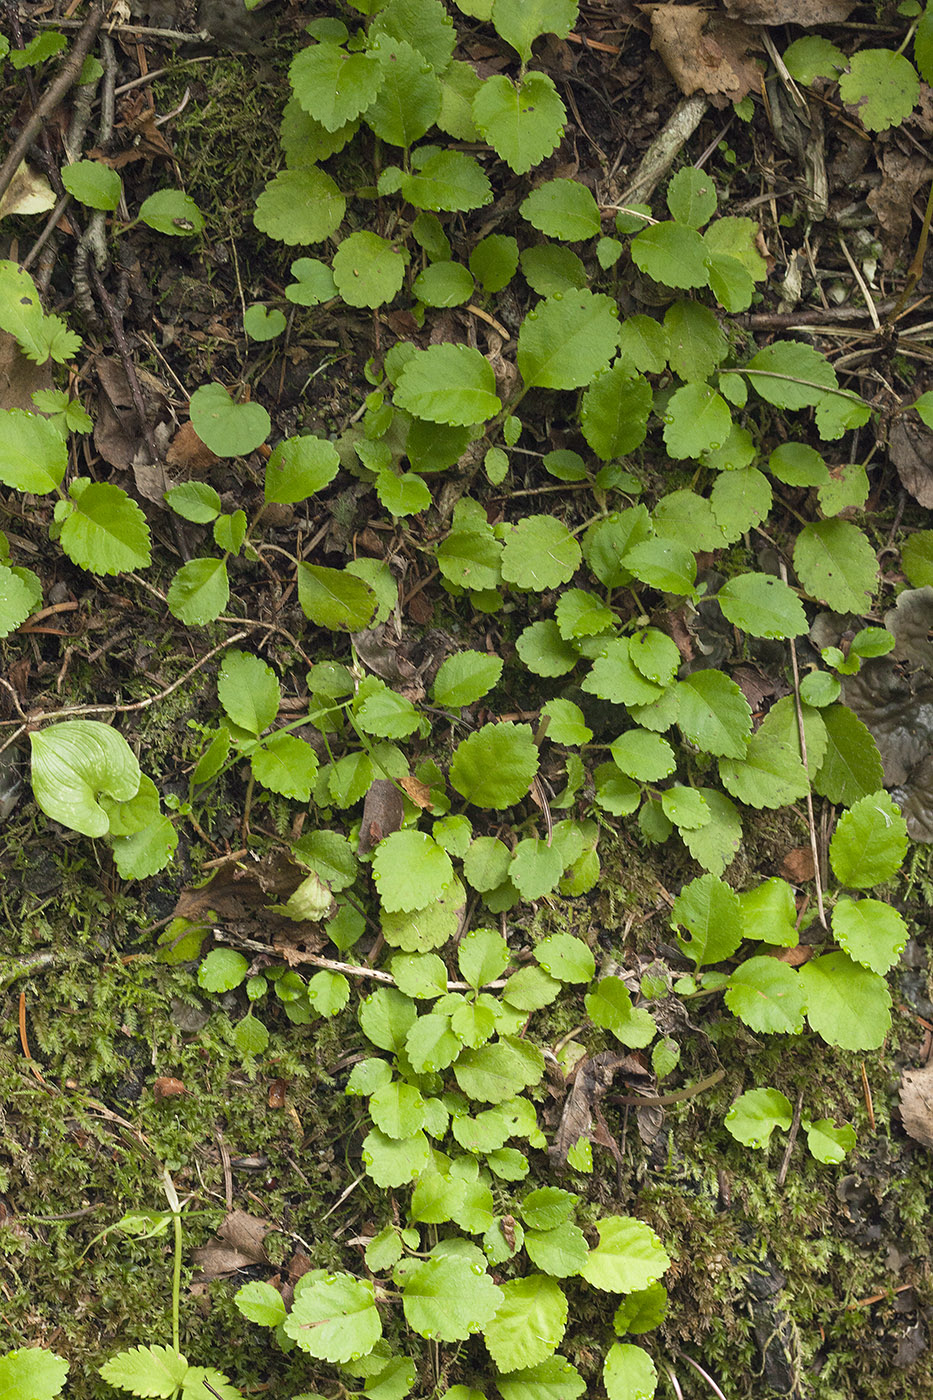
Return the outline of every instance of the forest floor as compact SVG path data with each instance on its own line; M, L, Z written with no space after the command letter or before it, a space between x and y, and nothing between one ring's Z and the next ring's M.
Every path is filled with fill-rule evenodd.
M211 908L234 941L268 937L254 908L236 904L236 871L301 833L295 804L256 789L245 764L231 765L178 827L179 846L167 868L145 879L121 879L107 846L45 818L28 788L25 744L2 753L0 959L0 1347L50 1346L73 1365L66 1394L85 1400L112 1394L96 1370L114 1351L170 1339L171 1234L142 1239L115 1227L127 1211L164 1210L164 1170L185 1202L182 1351L223 1371L245 1395L336 1394L300 1352L281 1353L233 1307L236 1284L257 1279L288 1287L309 1267L340 1267L350 1243L381 1228L386 1194L362 1173L360 1101L342 1092L360 1045L355 1019L293 1024L270 997L257 1012L270 1038L255 1057L234 1032L249 1008L245 987L211 994L197 983L197 956L178 962L157 941L212 875ZM234 632L275 669L297 712L308 661L330 654L273 568L232 565L243 615L186 628L163 603L174 571L193 548L192 526L167 512L140 449L153 432L176 469L214 485L227 511L251 510L261 491L262 456L199 459L186 431L188 394L211 380L248 386L281 435L314 432L336 438L360 419L373 384L366 367L415 326L408 300L373 313L337 302L306 311L282 296L296 250L258 234L251 217L258 193L280 165L278 137L290 59L305 41L303 25L344 6L270 6L255 15L206 2L142 7L112 34L117 100L115 155L130 209L166 183L191 195L207 222L198 238L163 238L139 222L114 235L100 283L117 309L118 338L94 280L80 287L68 211L30 264L47 304L85 337L72 387L96 425L74 450L80 472L119 483L145 508L154 540L148 582L81 571L50 540L42 510L5 491L0 526L43 584L44 607L2 642L1 738L22 719L105 706L166 797L183 806L206 729L218 719L217 665ZM593 1176L571 1174L574 1191L649 1222L672 1255L669 1312L654 1337L663 1394L711 1395L693 1360L734 1400L785 1394L822 1400L891 1400L933 1392L930 1150L904 1131L897 1098L903 1069L925 1065L933 1031L928 965L932 883L928 845L913 844L892 901L914 934L892 975L893 1029L879 1051L843 1052L816 1039L757 1036L733 1019L683 1020L678 1088L723 1068L720 1082L645 1119L624 1104L604 1107L614 1151L598 1146ZM747 112L713 92L673 160L709 169L720 187L720 211L760 219L769 279L750 313L733 317L731 334L759 346L791 324L853 370L852 386L914 394L931 375L924 272L895 331L874 327L863 293L866 278L878 305L894 305L921 232L931 124L929 101L894 131L867 134L832 96L815 99L800 119L762 49ZM540 41L535 63L553 76L569 112L565 138L549 173L625 190L684 95L654 47L645 6L585 3L570 38ZM515 946L570 931L617 967L684 966L669 927L670 900L700 869L677 842L650 846L635 821L600 813L600 881L582 895L520 902L507 913ZM418 532L382 510L365 475L344 477L298 509L303 531L334 564L356 553L406 565L397 646L406 660L439 642L482 651L511 624L457 604L422 560ZM799 1138L784 1166L783 1139L761 1152L740 1146L722 1125L737 1092L771 1083L811 1114L854 1123L858 1144L840 1167L816 1163ZM801 807L745 812L745 839L725 878L737 888L792 871L810 845ZM879 538L893 539L877 622L897 587L900 532L924 526L924 514L882 441L873 460L870 510ZM5 129L16 131L50 79L43 68L6 68L0 94ZM558 513L573 496L545 475L533 454L504 488ZM871 24L879 42L895 47L904 22L866 7L826 30L843 46ZM518 183L502 171L493 208L470 218L505 235L517 231ZM243 331L243 308L257 300L289 315L285 340L249 341ZM27 259L48 215L6 217L3 257ZM462 57L494 70L498 51L489 27L463 17ZM4 30L16 48L59 6L3 6ZM526 417L540 445L567 447L571 432L543 399ZM578 1316L569 1354L586 1377L605 1318ZM628 309L654 315L650 287L628 266L616 293ZM539 698L509 690L498 716L521 719L539 708ZM575 1024L556 1010L535 1033L556 1045ZM54 166L73 93L45 127ZM423 753L445 763L450 733L439 725ZM703 61L741 63L721 32ZM557 1094L542 1093L539 1107L549 1135L559 1120ZM531 1182L554 1181L548 1153L532 1152ZM788 5L789 26L760 31L780 45L801 32ZM136 368L148 422L140 425L127 366ZM6 408L24 391L7 368L0 392ZM474 488L493 513L503 493L489 481ZM637 464L649 485L671 468L643 458ZM342 832L360 817L354 804L331 819ZM534 298L518 279L516 319ZM872 456L865 436L849 460ZM701 41L680 40L684 62Z

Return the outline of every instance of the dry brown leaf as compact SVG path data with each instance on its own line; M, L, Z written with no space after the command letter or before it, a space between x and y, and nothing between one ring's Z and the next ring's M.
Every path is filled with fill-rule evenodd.
M933 437L921 423L900 414L892 426L889 439L889 454L896 467L902 484L920 505L928 509L933 508Z
M823 24L844 22L855 7L856 0L724 0L726 10L735 17L750 23L757 23L769 26L795 24L804 27L812 27Z
M899 1093L901 1116L904 1128L911 1137L926 1147L933 1148L933 1064L914 1070L905 1070L902 1075Z
M780 874L784 879L796 884L802 884L814 879L814 863L812 850L809 845L802 845L788 851L785 856L780 869Z
M912 218L912 202L918 190L929 182L933 169L928 159L919 153L889 147L881 149L880 160L883 178L880 186L870 191L865 200L878 217L881 226L885 269L891 270L910 230Z
M664 5L642 7L649 12L652 28L652 48L657 51L682 92L688 96L700 91L713 96L721 93L734 103L759 87L762 69L748 54L761 46L755 31L738 21L713 15L702 5Z
M650 1087L651 1080L635 1056L604 1051L592 1057L585 1057L577 1063L570 1090L566 1097L558 1130L550 1153L556 1165L563 1166L568 1153L580 1138L586 1136L615 1152L619 1149L606 1126L599 1109L599 1101L612 1085L615 1074L622 1072L629 1083L638 1087Z
M398 783L404 790L407 796L418 806L423 810L431 808L433 804L431 796L431 790L427 784L411 775L400 778Z
M50 361L40 367L22 353L15 338L8 332L0 330L0 406L3 410L18 409L35 412L32 394L37 391L49 389L53 386Z
M165 1076L158 1076L153 1083L153 1094L156 1102L160 1102L167 1098L184 1095L188 1092L183 1082L179 1079Z
M235 1210L228 1214L218 1230L218 1237L207 1244L192 1251L192 1261L206 1279L228 1276L242 1269L269 1262L263 1242L267 1234L276 1227L269 1221L251 1216L246 1212Z
M404 808L403 799L396 783L388 779L374 779L365 797L359 839L359 854L368 855L384 837L401 829L404 818Z
M206 470L216 463L219 459L200 439L190 421L183 424L175 434L166 452L166 462L170 465L179 467L192 472Z

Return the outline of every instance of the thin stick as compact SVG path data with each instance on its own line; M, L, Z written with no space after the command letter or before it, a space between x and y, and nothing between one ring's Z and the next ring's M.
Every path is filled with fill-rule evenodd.
M104 19L104 8L98 5L92 5L72 48L57 77L46 91L12 147L0 170L0 199L7 190L28 150L42 129L45 122L77 80L84 62Z
M851 269L865 300L875 332L880 332L881 328L879 317L874 302L867 284L861 272L849 251L842 235L837 233L838 242Z
M873 1107L873 1101L864 1061L862 1061L860 1066L863 1091L867 1115L869 1119L870 1127L872 1132L876 1130L876 1125Z
M804 720L800 695L799 671L795 643L792 637L789 642L794 686L794 694L802 762L807 774L808 783L806 797L810 841L814 867L814 879L816 891L819 920L823 928L827 929L827 924L823 898L819 853L816 833L812 794L807 755ZM786 585L787 579L786 567L781 560L780 570L782 580Z
M781 1167L777 1180L777 1185L779 1189L783 1188L787 1175L791 1158L799 1130L802 1112L803 1090L799 1090L798 1096Z

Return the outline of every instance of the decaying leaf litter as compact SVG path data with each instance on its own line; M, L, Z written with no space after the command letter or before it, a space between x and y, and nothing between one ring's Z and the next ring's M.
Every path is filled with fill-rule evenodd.
M248 858L301 835L232 780L205 829L194 828L171 872L128 886L83 842L47 834L23 794L7 816L11 957L5 977L12 1026L25 976L21 1029L4 1069L11 1105L2 1222L17 1269L10 1299L14 1340L96 1357L149 1337L162 1306L154 1293L117 1304L127 1259L149 1271L153 1245L111 1244L86 1277L76 1319L63 1319L53 1301L88 1240L126 1207L156 1204L159 1162L169 1161L180 1184L216 1209L200 1237L245 1211L279 1238L275 1253L250 1257L255 1277L297 1280L304 1267L338 1266L338 1240L371 1224L365 1188L350 1194L325 1241L317 1225L358 1175L359 1136L346 1110L322 1102L355 1054L326 1029L289 1048L287 1023L267 1067L245 1073L217 1030L200 1039L204 1010L189 973L150 965L154 935L217 869L208 904L229 939L257 961L299 960L322 953L282 916L277 928L236 903L256 877ZM685 1054L686 1084L700 1085L720 1059L726 1083L670 1109L663 1128L627 1100L662 1098L640 1068L581 1061L569 1085L553 1073L540 1109L549 1138L560 1135L570 1105L595 1120L604 1163L588 1189L647 1219L677 1251L670 1314L660 1334L738 1393L897 1395L928 1380L923 1213L928 1171L923 1148L930 1131L917 1091L929 1047L926 963L921 936L895 977L903 1004L896 1037L862 1071L850 1062L822 1070L828 1116L858 1118L860 1145L848 1176L806 1175L775 1185L780 1161L752 1162L721 1131L722 1114L744 1085L742 1039L696 1040ZM774 60L779 25L818 26L845 48L851 4L818 7L731 5L711 16L694 6L586 7L572 36L539 43L536 64L555 78L573 118L548 175L595 185L602 208L647 199L685 157L723 180L734 169L728 209L757 217L769 275L764 302L732 322L759 345L784 328L806 327L872 403L896 402L907 365L924 389L924 312L900 294L922 223L927 107L882 137L863 130L829 84L800 91ZM74 294L94 333L80 387L95 424L91 473L117 473L147 509L167 574L199 546L163 503L166 485L207 473L233 510L260 496L254 463L218 464L185 422L185 397L208 378L241 383L246 365L238 299L280 298L286 264L249 231L254 171L224 149L240 183L210 186L212 163L199 149L208 121L184 119L190 105L235 127L236 59L207 39L201 61L127 93L110 155L139 203L178 162L182 183L203 206L241 203L196 252L164 249L141 227L122 236L119 261L79 288L68 212L33 264L52 306ZM215 639L200 654L155 604L143 630L123 579L105 581L66 567L26 518L8 524L31 544L49 603L5 643L8 715L132 703L163 691L213 651L176 699L126 715L127 732L162 755L161 781L182 791L190 720L214 706ZM336 558L355 552L388 561L403 577L401 620L358 648L365 665L402 694L423 699L445 655L467 645L485 653L489 631L454 635L415 530L392 527L358 480L307 521L308 545ZM357 415L367 392L363 363L418 327L407 308L356 315L324 312L286 350L247 363L252 393L283 430L340 431ZM665 915L689 864L672 871L624 829L604 888L565 909L520 913L516 929L570 927L623 969L677 960ZM923 728L926 659L891 621L898 647L846 682L846 699L881 738L887 781L905 796L915 839L929 839L923 792L930 761ZM205 1256L192 1286L188 1352L222 1367L246 1391L288 1364L254 1341L232 1356L226 1338L247 1333ZM287 580L244 578L241 636L292 679L299 713L305 639ZM929 441L898 419L867 505L895 541L902 524L923 527ZM803 846L806 828L765 818L747 833L737 880L775 873ZM509 324L491 328L469 309L433 319L434 340L475 343L509 380ZM666 623L686 663L717 645L731 656L740 643L733 630L673 608ZM115 78L130 82L169 54L125 27L115 35ZM781 691L775 654L750 654L742 686L757 712ZM206 7L145 15L158 28L220 28L235 53L239 35ZM27 406L49 377L12 355L3 407ZM302 13L268 10L268 63L294 51ZM464 41L468 60L490 75L506 67L503 49L480 27ZM531 428L542 448L563 449L571 426L545 404ZM304 872L282 876L260 862L258 906L292 894ZM922 934L929 888L921 849L905 895ZM374 800L364 814L365 840L379 841L400 819ZM438 499L439 529L480 463L463 462L463 476ZM505 180L489 219L508 232L518 196ZM164 124L139 93L185 97L185 107ZM636 276L622 286L635 311L650 307L651 286ZM520 692L494 718L520 722L538 712ZM533 465L505 489L535 493L551 485ZM10 256L29 257L38 224L21 220ZM665 1032L678 1039L694 1028L675 997ZM773 1079L781 1052L764 1047L754 1081ZM923 616L925 597L901 598L900 621ZM753 96L754 119L745 125L731 104ZM62 1029L72 997L85 1026ZM258 77L271 103L275 68ZM880 252L865 252L864 229L879 238ZM234 902L218 910L226 878Z

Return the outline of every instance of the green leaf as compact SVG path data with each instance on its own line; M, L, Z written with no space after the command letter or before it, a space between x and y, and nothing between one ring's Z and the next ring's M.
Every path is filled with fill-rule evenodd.
M634 374L628 360L624 357L617 360L611 368L598 372L584 393L581 408L581 428L586 441L599 458L605 461L631 453L644 441L653 400L651 386L641 374Z
M323 242L335 233L343 219L346 208L346 200L331 177L317 167L281 171L266 185L257 199L253 219L256 228L278 242L291 246Z
M372 1284L344 1272L318 1278L295 1295L291 1310L283 1326L284 1332L303 1350L320 1359L335 1362L345 1362L370 1352L382 1334L381 1322L375 1304Z
M589 1258L582 1272L583 1278L594 1287L609 1292L628 1293L644 1289L654 1284L670 1265L671 1261L654 1231L642 1221L625 1216L613 1216L595 1221L600 1238L598 1245L590 1250Z
M709 823L699 829L689 830L681 828L680 836L690 853L704 869L715 875L720 876L738 852L742 835L741 820L731 800L716 789L698 789L710 813Z
M516 642L516 649L520 658L529 671L539 676L552 677L565 674L574 668L579 658L578 654L561 636L557 623L549 618L531 624L522 631Z
M676 762L673 751L667 741L657 734L638 728L627 730L609 746L613 760L622 772L640 782L656 782L671 775L675 770Z
M392 300L402 287L408 253L371 231L359 231L351 234L341 242L332 260L333 274L336 286L344 301L353 306L374 308Z
M792 968L773 957L758 956L747 960L731 975L725 995L726 1004L735 1015L753 1030L759 1033L801 1034L803 1028L804 994L798 975Z
M169 863L178 845L178 833L170 819L158 813L152 820L139 830L113 840L114 862L122 879L145 879L163 870Z
M586 186L570 179L552 179L537 187L521 204L520 211L523 217L537 229L549 237L570 241L581 241L599 235L601 226L600 213L593 195Z
M549 32L564 40L575 21L578 9L577 0L495 0L492 10L493 23L499 35L518 52L523 65L531 62L533 42L541 35Z
M198 388L190 399L189 408L192 425L201 441L219 457L246 456L265 441L272 429L268 413L260 404L253 402L235 403L221 384L211 383Z
M388 943L407 952L426 951L441 946L456 933L460 914L465 904L465 892L459 880L453 879L434 903L424 908L407 912L391 913L383 912L382 931Z
M111 725L89 720L74 720L55 724L29 735L32 754L31 779L35 799L42 811L52 819L87 836L103 836L109 831L109 817L97 799L102 793L122 803L135 796L140 784L140 766L126 741Z
M545 1230L528 1229L524 1233L524 1248L531 1261L537 1268L554 1277L565 1278L579 1274L589 1255L585 1237L581 1229L574 1224L566 1222L554 1228Z
M165 189L156 192L146 198L139 209L139 220L160 233L170 236L188 236L202 232L205 226L205 220L195 201L181 190Z
M620 327L620 352L633 368L644 373L662 373L667 364L667 358L670 348L666 329L661 323L646 315L636 315L625 318Z
M394 1139L411 1138L423 1127L425 1113L424 1102L421 1094L415 1087L400 1080L395 1080L377 1089L370 1098L369 1111L374 1124L386 1136Z
M80 203L96 210L113 211L119 204L122 191L122 182L116 171L98 161L92 160L80 160L61 168L61 176L64 187Z
M433 953L398 954L391 959L390 970L398 988L406 995L413 998L435 998L447 991L447 971L443 960ZM423 1125L419 1122L408 1131L412 1132ZM378 1124L384 1131L388 1131L383 1124Z
M786 484L799 487L821 486L829 482L829 472L825 462L816 450L802 443L788 442L782 444L771 453L768 463L768 468L772 475Z
M382 66L376 57L363 53L348 53L335 43L319 43L303 50L292 61L289 72L289 79L301 106L329 131L334 132L359 116L373 103L384 80Z
M594 955L584 942L570 934L555 934L544 939L535 947L535 955L540 966L552 977L563 982L574 983L588 983L593 977L595 970Z
M573 389L588 384L598 372L607 366L618 344L618 322L615 302L605 294L580 289L547 298L528 313L519 332L517 362L526 386L557 389Z
M821 711L827 735L826 755L819 769L813 777L813 788L834 803L850 805L879 791L883 783L883 765L877 746L869 730L847 706L834 703Z
M622 563L638 580L660 591L683 596L694 596L696 576L696 559L692 550L675 539L661 535L632 545L623 555Z
M249 964L241 952L228 949L213 949L202 961L198 970L198 985L204 990L214 993L220 993L232 990L241 985L246 977Z
M661 222L645 228L633 238L631 246L632 259L640 271L663 285L683 289L699 288L708 285L709 276L706 260L707 251L702 236L694 229L678 222Z
M517 241L509 235L499 234L489 234L478 242L470 255L469 266L471 272L486 293L491 295L504 289L513 278L518 268L519 251Z
M517 85L504 75L496 75L486 79L473 100L473 118L481 134L516 175L524 174L543 161L555 150L563 135L566 111L551 77L539 72L529 72Z
M220 497L214 488L205 483L194 481L190 481L165 491L165 499L173 511L181 517L194 523L206 524L216 519L221 512L222 507Z
M920 83L916 70L904 55L885 49L865 49L853 55L848 62L848 69L839 76L839 95L847 105L855 107L864 127L870 131L882 131L901 124L912 113L920 94Z
M475 988L479 988L496 979L507 965L509 957L508 947L499 933L492 929L482 928L471 932L461 940L458 952L458 963L462 976ZM501 871L491 888L501 883L505 877L508 861L507 852ZM477 838L483 842L494 841L496 845L503 845L494 838ZM465 861L464 872L469 881L470 875Z
M463 212L479 208L492 201L492 190L487 176L475 158L459 151L442 150L436 147L418 147L411 155L412 173L402 175L400 189L403 198L421 210Z
M772 1133L777 1126L786 1131L790 1127L793 1115L790 1102L782 1092L772 1088L748 1090L738 1098L728 1112L724 1121L727 1129L734 1138L744 1146L759 1149L767 1148Z
M34 586L12 569L4 565L0 565L0 637L5 637L16 630L37 608L41 601L41 591L37 599Z
M218 677L218 697L227 715L238 727L258 736L275 721L281 702L281 691L273 671L257 656L232 649L225 654Z
M24 1347L9 1352L0 1357L0 1400L52 1400L61 1393L68 1373L68 1362L53 1352L41 1347Z
M671 912L671 926L682 925L691 934L689 939L679 939L680 948L698 967L718 962L731 957L741 943L744 933L741 906L735 891L717 876L708 873L685 884L675 901Z
M508 1037L475 1049L465 1049L454 1064L454 1074L459 1087L468 1097L487 1103L498 1104L512 1098L526 1088L539 1082L544 1072L543 1056L537 1047L524 1041Z
M441 93L438 78L421 53L402 37L392 38L387 37L378 40L370 50L379 60L381 67L381 82L374 102L365 111L365 121L380 139L392 145L407 148L424 135L434 123L440 112Z
M896 910L876 899L853 900L842 896L832 910L832 930L836 940L853 961L882 975L897 963L909 937L909 931L902 917Z
M363 1141L362 1156L367 1175L381 1188L399 1187L421 1175L427 1168L431 1159L431 1146L423 1132L419 1132L409 1138L391 1139L374 1127ZM439 1018L427 1017L421 1019L430 1020Z
M581 563L582 553L579 544L562 521L552 516L533 515L525 517L510 528L504 540L501 562L502 577L522 589L539 592L558 587L571 579Z
M62 481L68 461L67 446L62 434L46 419L20 409L0 410L0 482L15 490L40 495L46 494L56 489Z
M794 567L807 593L824 602L836 611L862 614L869 610L878 575L877 561L873 549L863 532L852 523L835 518L807 524L798 536L794 550Z
M631 658L629 640L625 638L616 638L607 642L594 662L590 672L583 682L581 689L616 704L633 705L649 705L662 694L661 687L646 679L635 666Z
M587 994L584 1000L587 1014L594 1025L610 1031L621 1043L632 1048L643 1048L653 1040L657 1027L649 1012L643 1008L633 1008L630 994L621 978L610 976L600 980L593 991Z
M831 480L818 489L818 497L821 510L826 517L838 515L845 510L864 506L869 493L869 481L864 467L859 463L843 464L834 469Z
M680 702L677 723L684 737L700 751L737 759L745 757L752 728L751 709L737 684L718 670L709 669L696 672L677 685Z
M202 558L189 561L177 571L168 590L167 602L170 613L187 625L202 625L215 619L223 613L229 600L229 582L224 559Z
M879 791L858 801L840 817L830 845L830 862L834 873L841 884L860 889L883 883L893 877L900 868L907 850L908 842L907 826L899 810L885 791Z
M816 77L824 77L835 80L848 63L846 55L826 38L816 35L807 35L793 41L783 52L784 63L793 78L804 85L811 85Z
M716 596L725 617L736 626L756 637L784 639L799 636L808 631L809 625L802 604L788 584L770 575L759 573L747 573L734 576L723 585Z
M548 722L547 737L551 742L574 748L587 743L593 738L593 732L585 723L583 712L575 703L568 700L554 699L543 706L541 711L542 719L546 718Z
M446 852L426 833L411 829L391 833L380 842L373 855L373 874L383 907L387 912L408 911L424 908L438 898L453 878L453 868Z
M110 1385L139 1397L157 1397L161 1400L173 1400L182 1384L189 1369L187 1359L171 1347L157 1345L135 1347L111 1357L99 1370L101 1377Z
M412 286L413 295L427 306L444 308L461 305L470 300L474 292L474 281L472 275L463 264L449 260L432 263L419 274Z
M457 37L452 22L439 0L388 0L387 4L369 4L370 13L378 11L371 29L371 38L385 33L395 39L407 38L437 72L442 72L450 61Z
M365 733L376 737L396 739L408 737L418 729L421 722L419 713L409 700L392 690L373 676L361 684L354 709L358 726Z
M855 1146L856 1134L851 1124L843 1124L837 1129L830 1118L825 1118L803 1125L806 1131L808 1148L813 1156L822 1163L836 1165L842 1162L849 1151Z
M503 667L502 659L496 656L471 650L454 654L443 662L436 676L432 690L434 704L446 707L457 708L472 704L487 694L499 682Z
M565 864L561 852L554 846L549 846L542 838L525 838L518 843L514 851L508 874L512 882L522 895L529 900L539 899L553 891L562 876Z
M302 802L310 801L318 768L318 760L314 749L305 741L294 735L280 732L271 736L262 747L251 755L251 771L256 780L268 790Z
M586 287L588 280L586 269L581 259L570 249L553 243L532 245L521 252L520 261L522 272L528 285L541 296L550 297Z
M512 806L526 796L538 769L539 754L529 725L509 723L486 724L462 741L455 751L450 768L450 783L465 800L479 807L490 807L499 810Z
M486 1327L495 1315L504 1297L487 1272L479 1270L464 1258L451 1255L432 1258L418 1264L406 1275L402 1289L402 1305L408 1325L420 1335L429 1339L450 1342L463 1340Z
M750 737L745 757L740 759L722 758L719 764L720 777L725 788L733 797L749 806L757 808L780 808L805 797L809 787L808 774L799 757L798 748L759 732Z
M296 282L285 286L285 297L294 304L309 307L318 305L331 299L337 295L337 290L330 267L318 259L300 258L292 262L290 271Z
M603 1378L608 1400L651 1400L655 1393L658 1376L652 1359L644 1349L634 1344L616 1342L610 1348L604 1361Z
M674 220L693 229L700 229L716 213L717 197L713 181L707 173L690 166L684 166L672 177L667 190L667 206Z
M574 1366L563 1357L554 1355L531 1367L521 1368L496 1378L496 1386L503 1400L579 1400L586 1390L586 1384ZM467 1397L454 1397L449 1391L445 1400L467 1400ZM478 1400L475 1394L468 1400Z
M710 309L692 301L678 300L665 313L664 323L669 345L668 355L670 366L684 381L701 381L706 379L724 359L728 349L728 343L716 317Z
M340 457L333 443L312 435L284 439L274 449L266 465L265 478L265 499L267 503L297 503L320 491L334 479L340 469Z
M252 339L258 342L270 341L283 333L287 324L285 314L277 308L270 311L262 303L256 303L247 308L243 319L244 331Z
M756 467L722 471L713 484L710 498L715 518L729 544L734 542L749 530L763 523L770 511L772 503L772 489L767 479Z
M757 353L747 364L746 371L756 392L767 402L784 409L799 409L819 402L825 389L838 387L835 372L826 359L810 345L793 341L776 341Z
M372 588L348 571L308 564L302 561L298 567L298 596L303 612L315 624L328 630L353 632L363 630L371 624L376 608L376 599Z
M631 1293L621 1301L614 1316L613 1327L617 1335L638 1334L652 1330L661 1324L667 1314L668 1294L666 1289L661 1283L656 1283L647 1288Z
M707 257L709 285L717 300L724 309L732 313L744 312L751 304L754 294L754 283L751 275L740 261L728 255L712 252Z
M798 939L796 925L797 913L793 890L784 880L774 877L739 895L745 937L755 939L772 945L789 947L796 946Z
M286 1310L281 1293L271 1285L265 1282L255 1281L242 1286L234 1296L234 1302L239 1312L250 1321L262 1326L273 1328L285 1320Z
M845 953L835 952L813 959L801 967L798 974L803 982L807 1006L807 1019L811 1028L829 1044L850 1050L866 1050L879 1048L890 1028L891 995L883 978L853 961Z
M500 1372L507 1372L537 1365L551 1355L560 1344L567 1321L568 1307L565 1295L555 1280L542 1274L532 1274L524 1278L510 1280L502 1286L502 1301L494 1319L483 1328L487 1349Z
M665 424L663 435L669 456L676 459L696 457L704 452L720 448L727 438L732 426L731 412L724 398L707 383L687 383L675 390L668 401L664 416Z
M415 353L405 364L395 389L395 402L416 416L434 422L465 426L491 418L502 408L495 391L495 376L487 359L477 350L466 346L446 343Z

